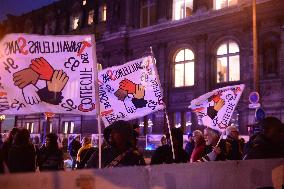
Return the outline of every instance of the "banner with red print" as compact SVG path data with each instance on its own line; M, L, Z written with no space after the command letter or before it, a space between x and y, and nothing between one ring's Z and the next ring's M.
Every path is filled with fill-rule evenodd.
M99 72L99 94L101 111L101 115L105 125L107 126L118 120L130 120L142 117L164 108L163 96L157 72L151 56L141 58L124 64L124 65L108 68Z
M244 84L239 84L241 85L229 86L217 89L216 89L201 96L191 101L191 105L188 107L194 112L195 112L198 118L204 126L210 127L216 130L224 131L229 124L233 113L237 105L245 86Z
M95 44L92 44L92 35L60 36L46 36L22 34L7 34L0 42L0 114L28 114L46 112L91 115L96 115L95 107L94 68L93 55Z

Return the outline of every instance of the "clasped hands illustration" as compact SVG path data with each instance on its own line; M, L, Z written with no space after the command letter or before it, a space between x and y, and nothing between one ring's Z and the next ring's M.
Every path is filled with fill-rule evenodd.
M126 109L128 113L134 113L137 108L141 108L146 107L147 102L148 101L144 100L145 94L145 88L144 86L140 84L136 84L133 82L127 79L123 79L119 84L119 88L115 93L115 95L118 99L119 100L123 101ZM132 96L133 98L130 97Z
M62 91L67 83L69 78L66 73L61 70L54 70L52 66L42 57L35 59L31 60L31 65L27 68L19 71L13 74L13 79L15 86L17 86L21 89L25 100L27 104L31 104L32 105L37 104L43 101L50 104L58 105L63 100ZM46 87L39 89L36 85L38 80L42 80L46 81Z

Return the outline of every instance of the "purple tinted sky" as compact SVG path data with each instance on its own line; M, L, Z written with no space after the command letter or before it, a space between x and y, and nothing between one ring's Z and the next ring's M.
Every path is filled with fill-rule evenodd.
M23 14L24 13L29 12L33 10L37 9L41 7L49 4L57 0L0 0L0 22L6 19L6 14L19 15Z

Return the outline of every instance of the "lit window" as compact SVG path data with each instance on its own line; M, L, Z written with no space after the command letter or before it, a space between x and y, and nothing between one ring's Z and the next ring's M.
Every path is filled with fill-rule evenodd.
M236 81L240 80L240 64L239 51L239 47L237 43L232 41L226 41L225 43L221 44L217 50L217 83L232 81Z
M70 125L70 133L73 134L74 132L74 126L75 126L74 122L71 122Z
M70 121L66 121L65 123L64 121L64 133L67 134L67 133L72 134L74 133L75 123Z
M82 3L83 7L85 4L86 6L87 0L83 0Z
M50 133L52 133L53 129L52 123L50 123L50 127L49 130L50 128Z
M192 15L193 5L193 0L174 0L173 3L173 19L175 20L179 20L187 17Z
M65 122L64 125L64 133L67 134L68 132L68 122Z
M26 129L29 130L30 133L33 133L34 131L34 123L32 122L28 122L30 123L26 123Z
M72 30L76 30L79 26L79 16L75 16L71 18L71 28Z
M145 27L153 25L156 23L156 8L154 0L143 0L141 6L140 24L141 27Z
M194 84L194 53L189 49L181 49L176 55L174 61L174 66L175 72L174 79L175 87L189 86L193 86Z
M176 128L180 128L181 126L181 112L175 112L174 115L174 124Z
M104 5L102 5L99 9L99 18L100 22L102 22L106 21L107 13L107 7L105 3Z
M230 6L235 5L238 3L238 0L214 0L214 7L216 10L225 8Z
M154 114L151 114L147 116L148 121L147 122L148 127L147 128L147 133L150 134L152 133L154 123L153 122L154 119L152 118L154 118L153 115Z
M186 119L185 127L186 125L185 129L185 133L187 133L191 132L192 120L192 114L189 110L189 112L185 112L185 121Z
M93 24L94 18L94 10L90 10L92 11L89 11L88 16L88 25L89 25Z

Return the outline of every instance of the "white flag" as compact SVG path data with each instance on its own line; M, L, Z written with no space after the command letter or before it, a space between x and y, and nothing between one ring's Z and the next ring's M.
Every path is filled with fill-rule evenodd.
M107 126L118 120L130 120L144 116L164 108L163 96L158 77L152 57L148 55L148 57L141 58L124 64L124 65L108 68L99 72L99 93L101 108L101 114L105 125Z
M7 34L0 42L0 113L5 114L27 114L45 112L96 115L95 106L94 69L93 52L96 52L91 48L95 48L95 44L92 44L92 35L60 36L47 36L20 34Z
M220 88L205 94L191 101L190 109L197 114L199 120L202 120L202 124L205 126L210 127L215 130L224 131L229 124L232 115L237 105L245 86L244 84L239 84L241 85L229 86L222 88Z

